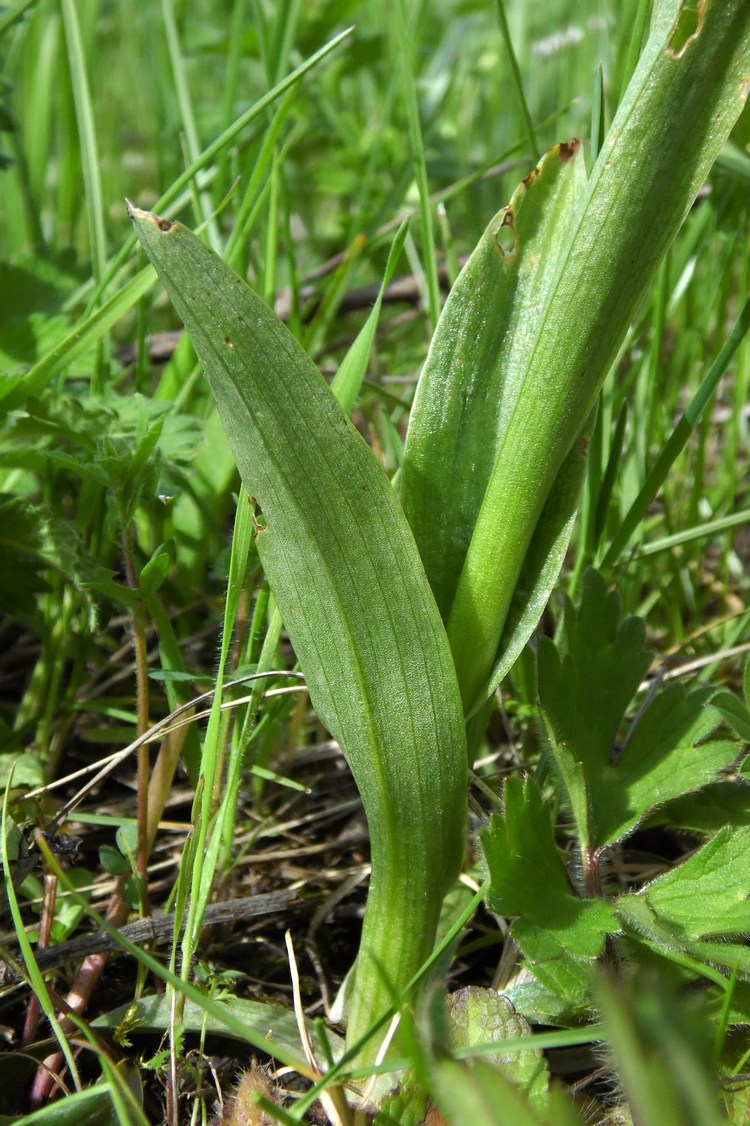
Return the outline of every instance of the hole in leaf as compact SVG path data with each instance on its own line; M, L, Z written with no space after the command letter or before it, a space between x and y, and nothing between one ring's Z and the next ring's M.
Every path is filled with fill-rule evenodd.
M509 205L506 209L495 235L496 244L504 262L511 262L515 257L518 249L513 208Z
M703 0L683 0L676 22L669 40L668 48L670 53L675 57L681 57L689 43L699 34L703 17Z

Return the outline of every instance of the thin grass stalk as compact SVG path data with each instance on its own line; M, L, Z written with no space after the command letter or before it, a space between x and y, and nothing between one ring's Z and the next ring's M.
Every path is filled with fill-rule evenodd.
M542 155L542 151L539 145L525 93L520 69L511 36L505 6L505 0L494 0L502 38L510 65L512 78L523 122L530 154L536 163Z
M390 0L402 72L402 88L405 101L415 179L418 191L419 201L420 229L422 238L422 262L427 284L430 321L434 330L439 317L441 304L439 279L435 249L434 220L427 176L424 143L418 105L412 46L407 30L403 0Z
M647 475L639 492L623 519L602 561L602 568L612 567L617 563L666 478L670 469L687 444L736 352L750 330L750 299L748 299L722 348Z

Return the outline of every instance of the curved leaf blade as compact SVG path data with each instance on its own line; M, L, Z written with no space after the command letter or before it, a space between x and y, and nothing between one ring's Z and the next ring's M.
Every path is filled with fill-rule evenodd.
M363 797L372 839L371 886L349 1022L350 1043L392 1002L391 989L403 987L431 950L441 899L458 870L463 849L466 802L466 745L458 688L447 639L406 520L387 479L367 445L346 418L320 373L280 321L233 271L186 228L131 207L135 228L190 334L209 381L244 483L261 508L256 535L258 550L320 718L345 751Z
M655 6L648 40L584 191L561 215L559 242L553 225L539 244L551 262L536 303L500 276L493 288L473 261L478 300L471 308L471 289L464 287L465 315L447 309L418 393L404 470L404 501L447 627L465 706L469 714L481 703L527 549L562 464L588 416L636 308L744 105L750 83L750 7L742 0L707 0L696 9L693 29L686 33L681 0L663 0ZM490 225L490 240L510 225L518 232L526 200L521 196ZM472 404L477 387L491 391L483 405L491 421L485 431L473 421ZM564 152L560 147L538 165L537 190ZM476 355L491 365L493 350L507 353L496 375L488 380ZM445 565L425 541L433 528L446 541ZM519 336L518 354L507 344L509 325ZM516 247L496 247L511 263ZM496 408L497 395L509 405L507 417ZM526 269L534 270L537 256L527 254ZM572 160L580 157L577 143L568 146ZM488 277L492 268L492 253L486 255ZM528 184L528 199L534 198L535 184ZM464 442L469 457L456 455ZM533 228L519 244L534 240ZM516 306L510 321L507 301ZM438 386L446 403L441 409Z
M419 382L410 421L402 472L401 497L442 615L447 619L494 465L522 391L526 359L535 342L539 314L556 278L557 259L565 253L572 214L586 186L581 148L576 142L554 148L514 192L511 202L492 219L448 296Z

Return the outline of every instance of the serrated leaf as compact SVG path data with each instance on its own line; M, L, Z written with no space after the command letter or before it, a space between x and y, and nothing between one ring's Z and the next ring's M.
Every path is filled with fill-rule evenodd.
M614 592L608 593L604 579L598 572L591 570L584 576L580 606L575 611L570 603L566 605L563 642L557 648L549 638L540 638L538 659L540 700L545 718L556 742L570 748L588 772L607 761L615 749L617 734L625 714L651 662L651 654L645 650L645 625L640 618L631 617L622 622L619 596Z
M44 573L49 567L69 576L80 576L83 569L88 570L87 562L82 556L80 543L76 529L71 522L56 518L48 507L33 504L21 497L0 497L0 609L13 616L31 616L35 608L37 594L49 589Z
M656 944L683 950L712 964L741 969L746 975L750 970L750 949L744 944L731 943L731 939L750 933L750 827L726 827L683 863L651 883L635 895L618 897L615 906L618 915L629 928L644 935Z
M584 852L590 852L621 839L655 808L677 797L695 791L715 780L720 771L735 759L739 747L731 741L708 739L723 719L720 709L713 707L714 689L702 687L689 692L680 684L670 684L654 697L620 746L618 736L627 709L651 660L643 645L645 630L641 619L630 618L621 623L619 598L607 593L603 578L593 571L585 575L580 609L576 612L567 606L563 644L557 648L550 639L540 638L538 658L540 703L550 737L550 749L573 813L576 830Z
M689 794L669 802L659 808L657 812L645 820L644 829L653 824L668 825L701 833L715 833L728 824L736 826L750 825L750 781L739 778L729 781L720 781L702 788L697 794Z
M604 935L618 927L611 907L602 899L582 900L573 890L555 845L549 814L533 779L508 778L504 790L505 806L504 817L493 817L489 831L483 831L481 839L491 879L488 901L492 909L502 914L517 918L511 928L512 936L533 962L554 960L566 954L578 959L595 959L601 951Z
M711 696L711 689L687 692L681 684L672 684L656 697L641 719L617 763L604 769L590 791L597 845L612 843L633 830L645 814L677 796L688 794L715 780L720 771L735 759L739 746L730 740L706 740L706 736L720 723L722 717L706 702Z

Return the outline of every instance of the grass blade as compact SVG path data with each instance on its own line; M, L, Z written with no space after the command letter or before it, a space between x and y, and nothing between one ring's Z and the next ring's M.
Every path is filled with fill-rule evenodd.
M4 411L12 410L24 403L29 396L38 394L46 386L75 359L99 340L105 332L143 296L156 280L152 266L147 266L121 288L99 308L71 331L52 351L27 372L5 376L0 387L0 408Z
M750 328L750 301L748 299L728 338L659 455L632 505L623 519L602 563L604 569L616 564L665 479L670 469L690 438L720 380L725 373L731 360Z
M392 278L406 239L409 219L403 221L396 235L389 255L382 283L375 303L365 323L344 358L331 384L331 389L346 414L351 413L361 389L375 336L380 315L384 293Z

